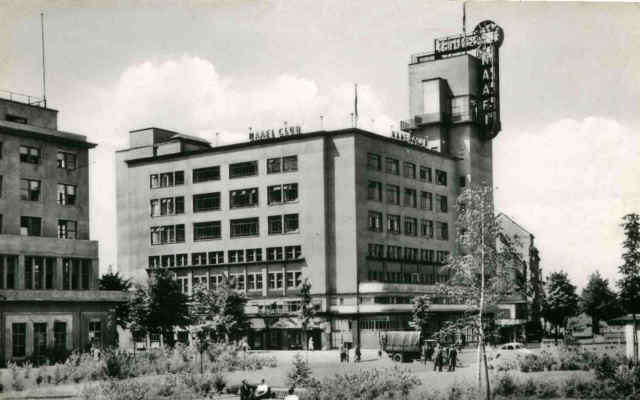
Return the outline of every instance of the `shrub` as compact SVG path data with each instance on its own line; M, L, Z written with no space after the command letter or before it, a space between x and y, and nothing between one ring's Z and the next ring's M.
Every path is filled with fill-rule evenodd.
M287 373L287 381L289 386L305 386L310 383L312 377L312 373L310 368L308 364L300 353L296 353L292 362L293 365L291 370Z
M616 370L618 366L615 361L605 354L603 357L596 362L595 367L594 374L595 372L596 379L601 380L611 379L615 378Z
M526 354L520 362L520 372L539 372L545 370L545 364L543 358L535 354Z
M558 389L555 383L546 381L537 382L536 394L537 398L542 399L547 399L556 397L558 393Z
M495 385L494 390L494 394L507 397L511 396L516 393L518 387L516 383L512 377L508 374L502 374Z
M214 378L213 383L217 393L222 393L225 388L227 384L226 378L220 373L216 373L215 375L214 373Z
M528 378L525 382L520 388L519 393L524 397L531 397L535 395L537 391L537 386L535 382L532 378Z
M10 372L11 386L14 391L20 391L24 390L24 381L20 374L20 370L16 364L11 362L7 365Z
M134 376L133 371L135 368L135 361L132 355L116 350L111 350L104 353L104 370L108 378L123 379Z

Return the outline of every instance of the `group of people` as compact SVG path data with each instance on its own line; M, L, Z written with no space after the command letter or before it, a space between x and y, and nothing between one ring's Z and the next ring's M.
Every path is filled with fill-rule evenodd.
M259 385L252 385L247 382L247 380L242 380L242 384L240 388L240 400L255 400L275 398L275 393L272 392L270 387L266 383L264 379L262 379ZM295 393L295 387L291 386L288 391L288 395L285 397L285 400L299 400L298 396Z
M342 344L340 348L340 363L349 363L352 359L354 363L355 362L361 362L361 350L359 344L354 348L349 349L345 344ZM353 350L353 356L350 356L350 354Z
M448 367L448 371L455 371L458 360L458 346L454 345L450 346L443 346L438 343L435 347L430 345L425 345L423 348L423 361L426 365L426 361L433 361L434 364L433 371L443 372L443 367Z

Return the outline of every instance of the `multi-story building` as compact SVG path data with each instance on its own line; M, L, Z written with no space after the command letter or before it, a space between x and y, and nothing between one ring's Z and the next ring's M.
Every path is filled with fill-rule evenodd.
M44 356L52 350L60 352L85 348L91 343L108 344L113 341L115 330L109 328L110 309L119 301L123 301L123 294L98 291L98 243L89 239L89 190L88 151L96 145L88 142L84 136L57 130L57 111L37 105L10 100L0 99L0 327L0 363L12 360L21 360L34 356Z
M171 268L187 294L199 283L214 287L226 276L234 278L237 289L248 293L253 332L249 339L253 347L292 348L303 346L300 320L293 318L299 307L299 284L309 278L320 313L313 326L315 346L330 347L345 342L358 342L365 347L377 346L381 330L409 328L412 296L436 292L436 284L447 279L441 268L449 255L455 253L456 197L469 182L492 184L492 156L491 139L499 129L498 114L489 108L497 81L497 65L492 90L486 88L487 61L465 52L438 52L413 56L409 68L411 120L401 123L404 132L387 137L355 128L341 130L301 133L290 128L251 133L248 142L214 147L198 138L156 128L130 131L130 148L117 152L118 267L126 276L141 280L154 268ZM432 308L442 319L465 310L464 305L448 304L447 298L435 297ZM497 60L497 46L487 46L481 55L493 49Z

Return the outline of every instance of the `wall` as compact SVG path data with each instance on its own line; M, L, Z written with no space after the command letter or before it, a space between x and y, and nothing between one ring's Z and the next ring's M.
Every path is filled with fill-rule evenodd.
M8 100L4 99L0 99L0 119L6 119L7 114L20 117L26 118L28 124L49 129L56 130L57 128L57 110L30 105L23 103Z

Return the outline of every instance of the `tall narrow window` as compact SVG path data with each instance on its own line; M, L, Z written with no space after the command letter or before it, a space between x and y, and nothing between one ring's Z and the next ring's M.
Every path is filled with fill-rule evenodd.
M400 203L400 190L399 186L393 185L386 185L387 201L387 203L392 204L399 205Z
M67 349L67 326L66 322L55 321L54 324L54 349L59 351L63 351Z
M83 290L88 290L89 288L90 283L91 267L91 261L87 259L82 259L81 262L81 285Z
M378 201L382 201L382 183L374 181L369 181L368 184L368 198L369 200Z
M58 239L77 239L77 222L70 220L58 220Z
M45 289L53 289L56 266L56 258L52 258L50 257L45 259Z
M57 194L57 203L61 205L74 205L76 201L76 185L58 184L57 189L58 187Z
M33 257L25 257L24 274L24 280L25 280L24 284L25 289L33 289Z
M20 192L21 200L32 201L39 201L41 193L41 182L38 180L25 179L21 179L21 183Z
M12 323L12 357L26 357L26 323Z
M63 290L69 290L70 288L71 274L71 259L67 258L66 257L63 261L62 278L63 278L62 287Z
M368 153L367 156L367 168L378 171L381 170L381 159L380 155L372 153Z
M385 172L396 175L399 175L399 161L396 159L390 158L386 158L385 161Z
M72 170L76 169L77 163L77 158L75 154L67 152L58 151L57 156L57 167L63 169Z
M93 345L98 346L96 347L101 347L102 343L102 328L100 320L94 320L89 322L89 339Z
M34 355L38 356L42 356L46 354L47 340L47 323L34 323L33 326L34 333L33 334L33 349Z
M285 233L295 233L299 231L299 218L298 214L287 214L289 215L284 215L284 225Z
M283 231L282 217L281 215L277 215L275 216L269 216L268 219L268 233L271 234L281 234Z
M15 289L17 285L16 286L16 281L18 261L18 256L6 256L6 289Z

